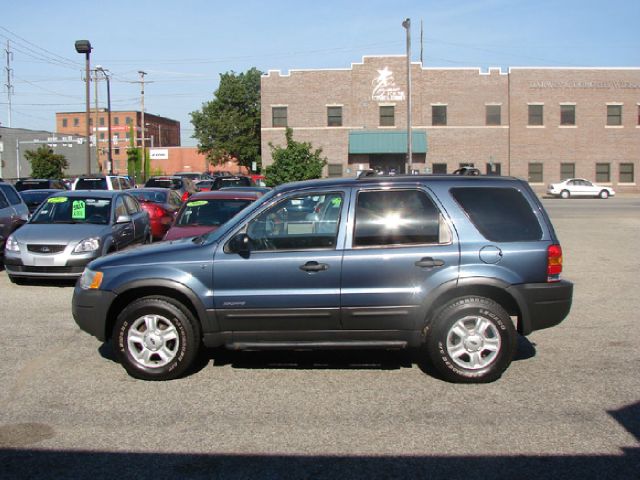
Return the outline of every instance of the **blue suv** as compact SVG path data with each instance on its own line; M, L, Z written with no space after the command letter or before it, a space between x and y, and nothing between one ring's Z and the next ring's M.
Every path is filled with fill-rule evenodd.
M325 179L281 185L245 209L218 230L207 235L152 245L98 259L90 263L73 291L73 315L79 327L103 341L112 341L117 358L132 377L150 380L171 380L188 372L203 346L243 349L416 348L442 379L455 382L489 382L499 378L509 365L516 350L517 336L558 324L570 313L573 284L560 278L563 252L546 211L526 181L508 177L437 175Z

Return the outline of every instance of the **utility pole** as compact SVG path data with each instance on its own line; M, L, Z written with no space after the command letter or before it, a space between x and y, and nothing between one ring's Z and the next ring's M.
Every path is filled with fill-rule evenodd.
M102 173L102 166L100 158L99 136L98 134L99 118L98 83L98 73L97 69L95 70L91 70L95 73L94 82L95 111L94 126L94 132L96 151L96 158L98 167Z
M406 18L402 23L402 25L406 30L406 54L407 76L407 170L406 174L411 174L413 169L412 162L412 115L411 78L411 33L410 35L411 22L410 18Z
M143 71L137 71L140 75L141 79L140 81L141 85L141 132L142 152L142 156L143 178L146 182L147 178L146 152L145 137L145 124L144 95L144 85L145 81L144 78L147 73Z
M6 54L6 75L7 81L5 85L7 92L8 118L8 128L11 128L12 124L12 107L11 98L13 91L13 87L11 82L12 72L11 65L11 61L13 54L10 49L10 43L7 39Z

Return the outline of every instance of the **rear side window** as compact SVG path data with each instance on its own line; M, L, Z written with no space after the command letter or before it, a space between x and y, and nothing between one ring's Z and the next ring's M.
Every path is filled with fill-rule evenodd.
M491 188L465 187L451 189L451 194L460 205L478 230L487 240L498 242L533 241L541 239L543 232L530 204L518 190L513 188Z
M451 239L450 232L437 208L424 191L408 189L402 190L363 191L358 194L356 208L354 242L354 247L391 246L450 243Z

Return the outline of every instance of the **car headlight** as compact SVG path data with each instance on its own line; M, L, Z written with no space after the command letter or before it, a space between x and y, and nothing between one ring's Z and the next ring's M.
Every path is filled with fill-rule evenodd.
M73 253L83 253L97 251L100 247L100 237L92 237L83 240L74 248Z
M85 290L92 289L99 289L103 279L103 273L99 271L95 271L88 268L85 268L81 277L80 276L79 284L80 288Z
M8 237L5 245L5 249L6 251L19 252L20 250L18 242L15 239L13 234Z

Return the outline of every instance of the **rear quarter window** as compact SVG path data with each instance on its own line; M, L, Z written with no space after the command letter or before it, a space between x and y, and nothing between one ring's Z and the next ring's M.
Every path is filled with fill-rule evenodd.
M462 208L479 232L488 240L498 242L533 241L540 240L543 234L540 224L530 204L520 191L514 188L502 188L463 187L450 189L452 196Z

